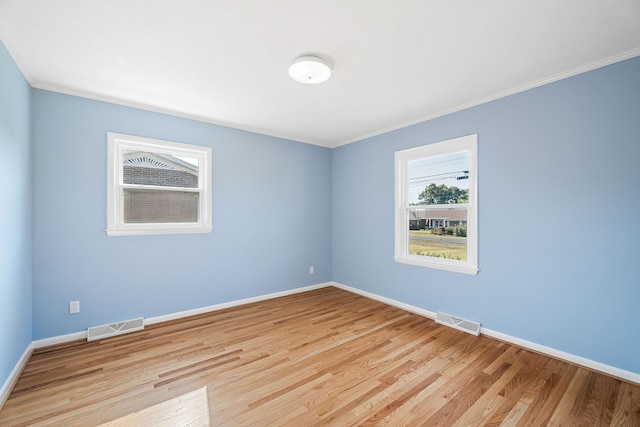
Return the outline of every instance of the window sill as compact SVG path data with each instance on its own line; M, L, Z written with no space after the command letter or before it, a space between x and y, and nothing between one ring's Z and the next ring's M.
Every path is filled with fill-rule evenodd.
M123 236L146 235L184 234L205 233L210 233L214 228L210 226L204 227L197 226L199 227L185 227L165 228L167 227L159 228L125 228L107 229L105 230L108 236Z
M437 269L460 273L471 275L477 275L479 269L475 267L469 266L457 265L451 264L444 262L438 262L425 260L417 258L413 258L397 256L394 256L394 260L399 263L407 264L417 266Z

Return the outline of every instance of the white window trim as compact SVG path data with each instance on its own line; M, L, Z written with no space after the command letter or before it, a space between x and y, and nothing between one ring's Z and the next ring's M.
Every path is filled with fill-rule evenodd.
M212 204L211 185L212 178L211 164L212 152L211 148L141 137L108 132L107 197L107 224L106 233L110 236L171 234L198 233L207 233L213 230L211 208ZM199 162L199 188L192 190L200 193L199 212L199 221L195 223L124 223L122 160L123 149L146 150L158 153L198 158ZM190 190L181 188L179 190Z
M396 262L432 268L473 275L478 274L478 241L477 176L477 133L449 140L400 151L395 153L395 198L396 202L395 219L395 253L394 258ZM409 233L408 203L408 166L410 161L430 157L453 153L467 151L469 155L469 201L467 205L467 261L450 260L439 258L408 254Z

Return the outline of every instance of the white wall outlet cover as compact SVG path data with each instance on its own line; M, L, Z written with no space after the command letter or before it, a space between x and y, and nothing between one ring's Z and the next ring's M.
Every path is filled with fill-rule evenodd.
M79 313L80 311L80 302L78 301L73 301L69 302L69 313L72 314Z

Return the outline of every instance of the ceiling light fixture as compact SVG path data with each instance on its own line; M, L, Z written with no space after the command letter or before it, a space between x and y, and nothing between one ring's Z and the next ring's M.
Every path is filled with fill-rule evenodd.
M306 84L316 84L324 82L331 76L331 69L327 63L319 57L313 56L302 56L295 60L289 69L289 74L291 78L298 82Z

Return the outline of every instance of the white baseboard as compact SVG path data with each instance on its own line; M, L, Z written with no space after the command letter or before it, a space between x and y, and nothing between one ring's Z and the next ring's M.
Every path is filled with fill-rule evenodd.
M201 314L224 309L247 304L271 299L295 294L331 286L331 282L308 286L254 297L223 303L213 305L175 313L148 318L145 319L145 325L148 325L182 318Z
M87 337L87 331L81 331L73 333L54 337L37 340L32 342L34 350L35 349L69 342L88 338Z
M582 366L592 370L604 373L608 375L628 381L633 383L640 384L640 374L624 370L589 359L546 346L522 339L504 334L493 330L481 327L480 333L489 337L495 338L540 353L544 354Z
M431 319L435 319L437 313L427 310L391 299L375 294L335 282L331 282L332 286L372 299L396 307L400 308L405 310Z
M178 319L228 308L261 301L313 290L331 286L332 282L318 284L274 293L238 300L208 306L144 319L144 324L147 325ZM69 334L42 339L32 342L32 348L35 349L50 346L87 338L87 330Z
M333 282L327 282L319 284L268 294L194 309L145 319L145 325L168 321L242 305L246 304L295 294L331 286ZM1 410L13 387L29 359L34 349L85 339L87 338L87 331L80 331L74 333L42 339L31 342L0 390L0 410Z
M640 385L640 374L624 370L579 356L519 338L481 327L480 334L507 342L527 349L576 364L587 368L596 371ZM331 282L332 286L354 293L418 314L431 319L435 319L435 312L430 311L375 294L335 282Z
M332 286L432 319L435 319L435 312L431 311L336 282L328 282L289 290L203 307L145 319L145 325L153 324L224 309L242 305ZM480 334L495 338L509 343L563 360L634 383L640 384L640 374L624 370L552 348L485 328L481 327ZM27 348L25 352L0 391L0 410L7 397L34 349L87 338L87 330L74 333L33 341Z
M32 343L30 343L25 350L23 354L7 379L0 390L0 410L1 410L9 396L10 393L31 356L32 352L34 348Z

